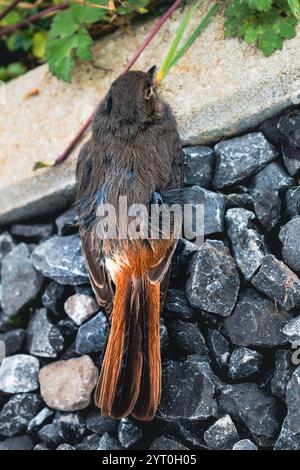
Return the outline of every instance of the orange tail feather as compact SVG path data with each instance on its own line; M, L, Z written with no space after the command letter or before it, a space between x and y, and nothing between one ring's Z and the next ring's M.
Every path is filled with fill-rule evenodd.
M139 420L148 420L153 418L160 399L161 375L159 318L160 314L160 286L152 284L146 279L132 279L128 269L124 268L118 276L116 287L110 332L101 371L95 395L96 405L100 408L103 415L111 416L118 419L132 413Z

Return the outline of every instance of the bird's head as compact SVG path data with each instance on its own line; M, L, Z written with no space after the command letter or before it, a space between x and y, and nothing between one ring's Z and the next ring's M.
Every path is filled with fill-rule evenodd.
M97 113L101 119L101 123L111 128L115 128L124 125L129 125L143 124L149 122L154 118L159 107L159 99L156 92L154 81L155 65L146 72L136 71L130 71L119 76L112 84L107 94L101 103Z

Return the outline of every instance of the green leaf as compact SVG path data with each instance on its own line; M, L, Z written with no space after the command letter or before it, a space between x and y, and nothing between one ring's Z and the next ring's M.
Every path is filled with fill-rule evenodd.
M47 42L46 53L46 57L50 71L58 78L69 83L71 79L71 70L74 64L73 54L73 50L77 47L77 35L73 35L65 38L58 38L52 39Z
M68 10L59 13L54 17L49 34L49 38L59 37L63 38L70 35L74 33L78 30L79 26L70 10Z
M45 163L41 161L37 161L37 163L36 161L33 167L33 171L36 171L43 168L47 168L51 166L50 164Z
M248 0L248 4L251 9L257 10L261 12L265 12L269 11L272 7L273 0Z
M92 45L92 39L87 31L82 27L76 32L69 36L61 38L55 38L48 40L46 50L46 56L50 71L58 78L69 83L71 79L71 70L75 63L74 58L75 54L80 60L91 60L93 59L91 47Z
M176 50L180 42L188 24L191 18L192 18L200 4L202 3L202 0L198 0L183 18L177 30L167 54L159 71L157 76L165 76L168 72L168 68L176 52Z
M2 26L5 26L12 25L22 20L22 16L19 12L14 9L15 10L10 11L0 22L1 27Z
M25 73L27 69L22 63L18 62L14 62L5 67L0 67L0 80L3 81L7 81L11 79L15 78Z
M201 33L202 31L208 23L213 15L215 14L218 8L218 4L214 4L203 18L194 31L187 40L175 56L170 64L168 69L170 70L186 52L192 45Z
M259 45L264 55L268 57L269 56L276 50L281 50L283 46L283 42L281 37L275 32L270 29L270 30L264 32L259 39Z
M225 37L227 38L236 36L239 30L240 24L241 24L239 19L235 18L229 18L225 21L224 25L225 31Z
M46 40L47 36L46 32L41 31L35 33L32 38L32 51L35 57L41 60L45 59L46 47Z
M31 47L31 41L32 43L31 37L28 31L17 31L16 33L12 34L7 38L6 42L7 48L11 51L15 51L19 50L28 51Z
M294 16L297 20L300 20L300 1L298 0L287 0L290 8Z
M102 19L106 14L107 10L103 8L97 8L93 6L90 7L86 5L79 5L78 3L72 2L70 8L72 14L76 22L80 24L87 24L94 23ZM88 3L107 6L108 2L107 1L91 0L84 0Z
M296 28L297 20L292 14L288 0L232 0L225 12L227 19L225 23L225 36L242 38L249 44L257 43L265 56L268 56L277 50L283 49L283 39L292 39L296 34ZM245 3L249 9L248 14L245 8ZM300 4L300 0L294 0L296 1Z
M284 18L280 23L280 32L281 36L285 39L292 39L296 34L296 22L290 21L292 20L288 18Z
M256 28L251 26L249 26L246 31L244 37L245 41L249 44L256 42L258 36L258 32Z
M146 6L151 2L148 0L131 0L123 2L119 5L116 5L117 9L117 13L120 15L125 15L131 13L131 12L136 11L140 13L146 13L147 11Z
M252 12L248 5L247 1L243 0L232 0L234 1L230 4L228 6L225 10L225 16L238 18L242 20L248 17L252 14Z
M92 47L93 41L91 37L87 31L83 28L82 27L78 33L78 45L76 50L76 54L78 58L82 60L91 61L93 60Z

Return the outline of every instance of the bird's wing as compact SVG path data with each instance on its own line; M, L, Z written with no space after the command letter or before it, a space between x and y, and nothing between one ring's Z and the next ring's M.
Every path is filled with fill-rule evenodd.
M101 248L101 243L95 235L93 228L93 223L96 219L96 206L91 206L93 198L90 197L87 191L92 172L91 143L89 140L82 148L79 155L76 169L77 191L77 207L79 218L79 226L82 243L82 247L91 284L100 307L104 308L107 314L111 314L114 292L111 278L109 273L106 268Z
M112 281L109 273L106 267L101 251L93 245L93 241L91 236L87 236L83 235L82 240L83 252L85 257L87 270L88 270L90 280L99 306L103 308L109 316L111 314L112 308L114 292Z

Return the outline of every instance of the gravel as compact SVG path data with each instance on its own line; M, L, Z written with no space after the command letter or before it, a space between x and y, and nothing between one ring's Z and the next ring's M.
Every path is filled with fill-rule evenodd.
M272 348L288 344L283 329L292 318L291 314L281 308L274 302L260 295L254 290L250 288L241 292L236 306L232 314L224 320L224 331L229 337L233 344L238 346Z
M240 285L240 281L237 269L234 260L230 254L229 249L220 241L206 241L200 248L198 252L194 255L190 264L186 289L187 298L192 306L213 313L223 316L227 316L231 314L237 299Z
M239 438L236 428L230 416L226 415L221 418L217 420L214 424L207 429L204 434L204 439L206 443L210 449L221 450L232 449L233 445Z
M205 188L209 187L213 176L214 156L213 150L208 147L204 146L192 146L190 147L185 147L184 150L185 159L184 180L186 184L193 185L198 185Z
M2 261L1 277L2 287L2 307L5 315L12 317L19 313L24 308L29 306L34 300L38 294L43 283L44 277L43 275L35 270L30 259L30 251L27 245L23 243L21 243L14 248Z
M266 442L270 438L274 438L279 428L279 424L276 411L276 403L274 398L261 391L257 384L251 382L225 386L222 391L219 402L220 409L231 416L231 418L235 419L245 426L251 433L254 438L265 438Z
M38 383L39 363L38 359L30 355L22 354L17 354L3 359L0 368L0 389L1 391L9 394L22 393L33 391L38 388Z
M231 186L244 180L254 174L269 162L275 159L278 153L275 147L269 143L261 132L254 132L241 137L233 138L219 143L214 146L214 151L216 155L216 169L213 184L215 188L219 189Z
M85 283L88 281L88 276L85 268L84 261L81 249L81 243L78 235L72 235L65 237L55 235L51 238L36 247L32 254L32 263L35 268L45 276L63 285L68 284L75 285Z
M300 243L300 193L298 189L300 172L299 109L295 108L263 123L259 130L217 143L213 148L197 146L185 148L185 186L193 186L194 202L204 203L204 243L198 250L196 244L186 240L179 241L172 263L169 288L166 295L161 319L162 383L161 401L154 422L138 422L130 417L118 421L102 416L92 402L109 328L109 320L97 304L89 282L78 234L76 210L71 206L65 213L43 218L43 223L28 220L5 227L0 236L0 450L112 450L140 449L168 451L203 449L255 450L259 449L300 450L299 416L300 350Z

